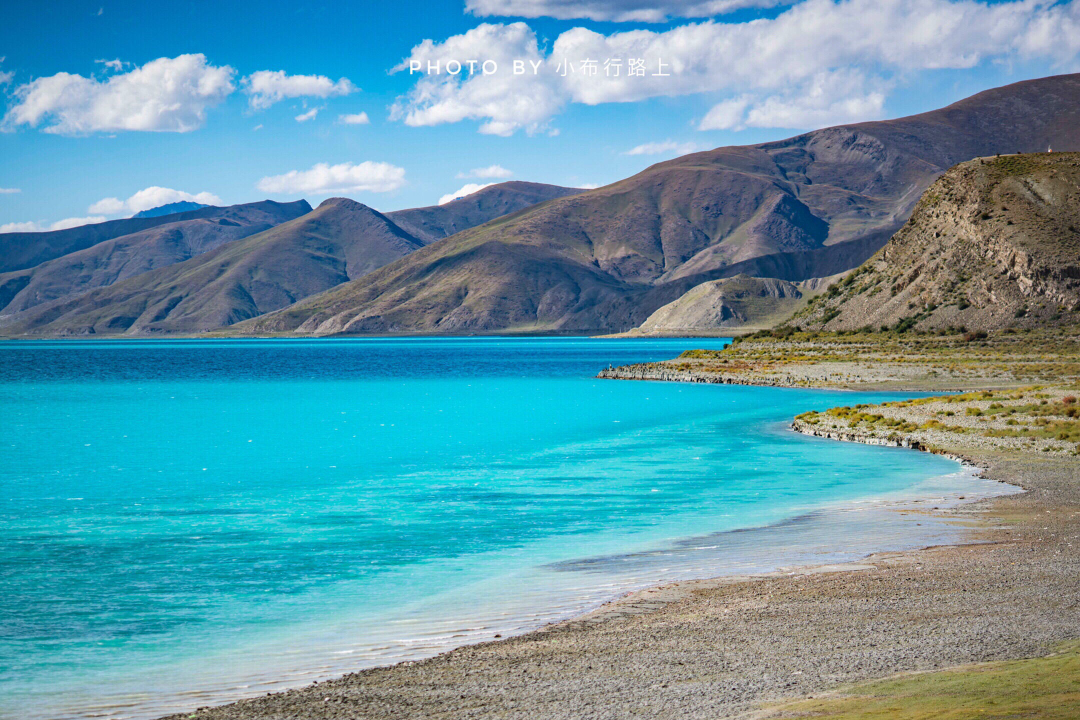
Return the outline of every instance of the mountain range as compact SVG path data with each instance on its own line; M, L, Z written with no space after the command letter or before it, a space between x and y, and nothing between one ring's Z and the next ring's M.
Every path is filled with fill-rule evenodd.
M76 296L88 290L113 284L155 269L181 262L232 241L260 232L309 213L312 209L305 200L285 204L269 201L161 216L150 216L161 222L148 228L89 244L86 235L92 240L101 225L89 225L53 233L41 233L46 244L58 233L74 240L81 230L84 238L76 240L74 244L89 246L40 263L32 267L0 274L0 307L4 315L18 313L54 300ZM114 223L123 231L133 222L121 220Z
M742 275L796 282L825 277L855 268L876 253L905 224L924 191L950 167L974 158L1047 149L1080 150L1080 73L1023 82L984 92L939 110L905 118L832 127L776 142L714 149L660 163L610 186L584 191L527 183L500 183L445 205L384 213L344 198L329 199L312 211L241 238L231 238L177 262L165 261L127 277L100 272L95 280L72 280L66 292L62 277L82 278L88 261L67 256L187 216L222 211L218 208L88 226L83 237L53 233L0 237L0 268L30 273L1 279L0 333L14 336L223 332L234 335L409 333L613 333L636 328L656 311L706 282Z
M172 236L190 230L190 219L162 223L149 231L125 235L0 278L0 333L53 335L180 332L191 333L215 329L283 307L366 274L451 233L551 198L562 197L580 190L534 183L506 182L439 206L382 213L344 197L327 200L314 210L303 200L286 206L268 202L214 209L217 223L227 223L196 252ZM266 207L288 208L289 216L265 224L255 232L247 232L238 220ZM162 258L162 251L179 247L185 252ZM142 271L123 274L133 263L137 257ZM167 218L188 218L189 212Z
M236 334L437 333L546 332L585 334L625 331L641 324L651 313L703 282L741 274L794 281L832 275L858 266L876 252L904 224L924 190L949 167L974 157L1022 151L1080 149L1080 73L1019 83L981 93L943 109L901 119L828 128L781 141L695 153L656 165L619 183L539 205L433 243L369 275L231 329Z

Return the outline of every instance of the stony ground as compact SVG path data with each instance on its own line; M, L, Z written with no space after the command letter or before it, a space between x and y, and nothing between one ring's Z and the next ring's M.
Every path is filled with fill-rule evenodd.
M941 391L1018 387L1049 382L1070 385L1080 381L1080 327L1062 331L999 333L992 336L967 332L927 335L900 333L822 333L788 332L776 338L768 332L737 339L734 345L725 351L689 351L674 360L610 368L598 374L600 378L762 385L791 387Z
M760 341L746 343L727 356L688 359L749 377L771 378L774 371L807 374L844 387L883 386L905 377L937 380L947 389L982 373L982 384L1009 390L800 416L801 431L846 433L849 440L916 444L978 461L988 477L1022 485L1028 492L942 511L972 525L972 544L869 557L862 563L757 576L677 583L628 596L586 616L519 637L459 649L429 660L364 671L327 683L178 716L221 720L297 718L520 718L524 720L586 718L751 718L768 711L769 703L821 694L846 683L973 662L1042 656L1062 641L1080 638L1080 468L1075 442L1041 435L1064 430L1047 424L1071 421L1074 353L1046 349L1055 339L1027 339L1004 346L991 339L984 348L967 341L907 348L914 358L905 365L884 342L877 360L844 339L789 340L781 347ZM1007 355L1014 360L1007 372L994 373ZM701 372L710 382L719 373L711 368ZM997 431L1018 433L995 439Z

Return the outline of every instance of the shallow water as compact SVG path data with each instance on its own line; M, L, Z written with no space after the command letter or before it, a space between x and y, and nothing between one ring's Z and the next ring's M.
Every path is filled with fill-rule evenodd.
M884 399L887 395L593 380L606 365L666 358L693 347L720 347L720 340L481 339L0 343L0 718L144 718L287 687L530 628L580 612L625 591L665 580L766 570L786 565L858 558L871 549L902 548L955 539L958 528L889 510L922 497L940 505L957 496L1001 491L944 459L916 452L822 441L787 432L782 424L800 411Z

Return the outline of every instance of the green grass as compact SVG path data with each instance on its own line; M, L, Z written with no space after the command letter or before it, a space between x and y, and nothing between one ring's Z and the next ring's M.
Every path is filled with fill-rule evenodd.
M857 685L837 696L795 702L776 708L775 718L826 718L832 720L1001 720L1017 718L1045 720L1075 720L1080 717L1080 642L1060 646L1058 653L1041 658L966 666L945 671L907 676Z

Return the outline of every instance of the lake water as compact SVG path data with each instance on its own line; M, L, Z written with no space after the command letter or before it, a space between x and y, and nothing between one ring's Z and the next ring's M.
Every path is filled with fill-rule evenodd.
M623 592L666 580L768 570L779 566L859 558L871 549L899 549L952 539L961 531L943 522L894 511L916 498L943 505L959 496L1001 492L946 459L910 451L822 441L787 432L784 423L805 410L886 399L885 395L701 385L599 381L592 376L608 364L664 359L695 347L721 347L723 340L467 339L0 342L0 718L144 718L275 690L528 629L581 612Z

